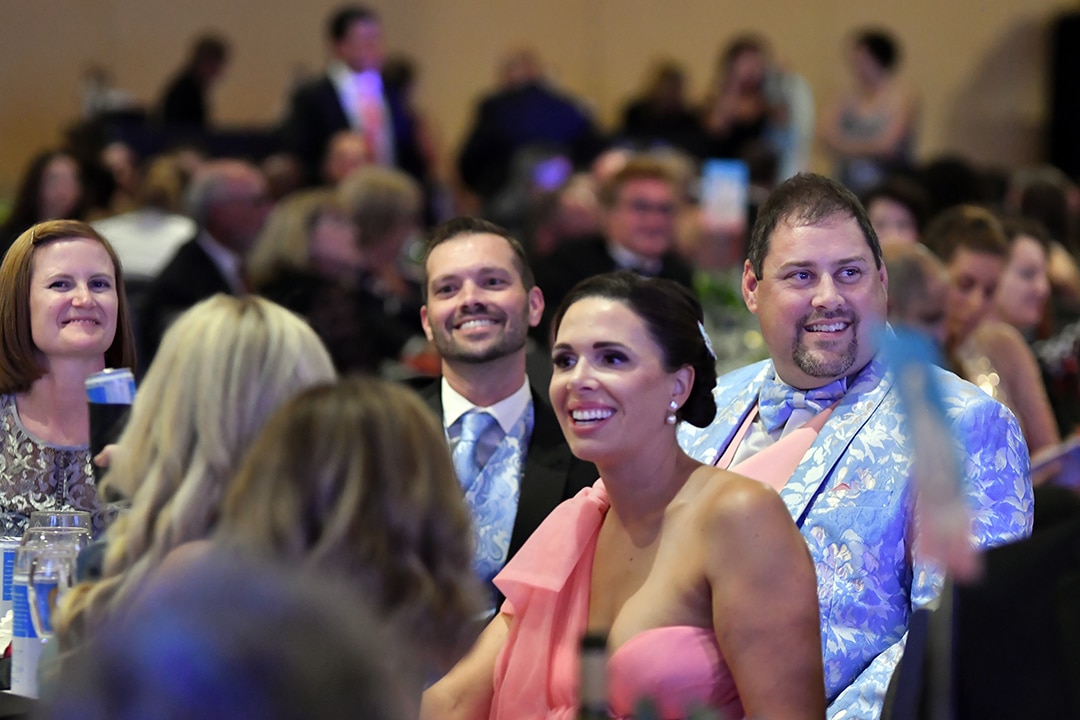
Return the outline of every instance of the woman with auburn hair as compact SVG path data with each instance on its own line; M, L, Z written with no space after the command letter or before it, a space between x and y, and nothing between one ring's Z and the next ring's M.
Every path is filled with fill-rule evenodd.
M218 535L222 545L253 555L339 573L360 585L374 610L414 645L410 650L422 658L425 672L442 672L459 657L476 634L471 620L479 610L479 589L472 569L471 520L454 473L441 424L422 399L406 387L372 377L357 376L306 390L276 412L253 445L222 504Z
M110 244L87 224L72 220L55 220L34 225L19 236L0 264L0 332L3 338L0 363L0 535L22 535L31 511L73 509L91 512L94 532L101 532L106 521L95 488L89 451L89 414L84 383L88 376L107 367L134 367L134 344L120 262Z
M130 509L119 517L108 530L100 581L75 588L61 609L58 626L62 642L69 643L77 632L92 630L123 604L172 549L183 543L207 537L216 526L223 489L256 435L276 409L300 390L335 377L330 358L318 338L299 317L266 300L252 296L240 298L218 294L198 304L180 316L166 332L163 342L139 389L127 425L111 455L109 473L102 485L132 499Z
M1019 422L1032 457L1060 442L1060 436L1034 354L1018 329L1008 323L991 317L995 295L1009 258L1009 247L1004 225L991 211L978 206L960 205L939 214L927 230L926 243L944 262L951 281L946 303L947 356L957 374L978 386L1012 411ZM1036 485L1043 479L1035 477Z

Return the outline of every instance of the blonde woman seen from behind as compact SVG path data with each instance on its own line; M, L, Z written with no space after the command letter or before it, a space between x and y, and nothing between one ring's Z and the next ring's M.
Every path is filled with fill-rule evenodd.
M299 390L334 377L330 359L318 338L299 317L261 298L217 295L194 306L171 326L137 394L129 422L112 455L109 473L104 485L132 499L130 509L109 528L101 581L76 589L62 609L58 624L63 644L74 641L78 632L90 632L126 601L172 549L181 544L206 537L216 525L223 490L255 436L275 410Z
M479 609L479 589L473 576L470 519L447 450L441 424L421 398L404 386L367 376L357 376L306 390L278 411L254 443L222 503L218 539L223 547L290 565L329 571L358 584L373 610L410 644L407 655L417 661L420 681L447 669L465 650L477 631L471 620Z

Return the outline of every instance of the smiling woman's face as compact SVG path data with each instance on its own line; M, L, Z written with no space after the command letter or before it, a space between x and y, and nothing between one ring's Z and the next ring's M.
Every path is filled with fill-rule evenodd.
M118 304L115 269L106 248L96 240L85 238L68 238L51 241L35 249L32 263L29 303L32 339L38 350L47 358L67 356L82 357L102 356L112 344L116 332Z
M553 372L550 387L550 399L571 449L577 457L593 462L600 467L630 457L664 436L665 421L672 400L681 405L692 381L692 372L685 368L671 372L665 369L663 352L640 317L623 301L602 297L585 297L575 302L568 308L559 325L552 354Z

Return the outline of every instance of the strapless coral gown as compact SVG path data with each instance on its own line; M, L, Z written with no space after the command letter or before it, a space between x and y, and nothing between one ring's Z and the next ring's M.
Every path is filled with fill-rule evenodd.
M502 611L513 618L507 641L497 660L494 679L495 691L490 718L500 720L573 719L577 713L580 640L586 629L592 566L597 537L609 504L602 480L556 508L494 581L507 598ZM634 636L613 652L608 662L609 712L614 718L630 717L639 701L649 699L664 720L686 717L692 710L705 707L718 711L729 720L744 717L732 676L721 654L712 628L674 626L650 629Z

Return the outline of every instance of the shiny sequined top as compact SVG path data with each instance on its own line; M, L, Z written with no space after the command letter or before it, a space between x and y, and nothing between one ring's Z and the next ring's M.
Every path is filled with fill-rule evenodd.
M102 505L97 495L88 446L66 447L52 445L33 436L26 430L18 416L14 395L1 395L0 400L0 536L21 536L25 530L30 513L37 510L83 510L91 513L95 537L103 530L105 522Z

